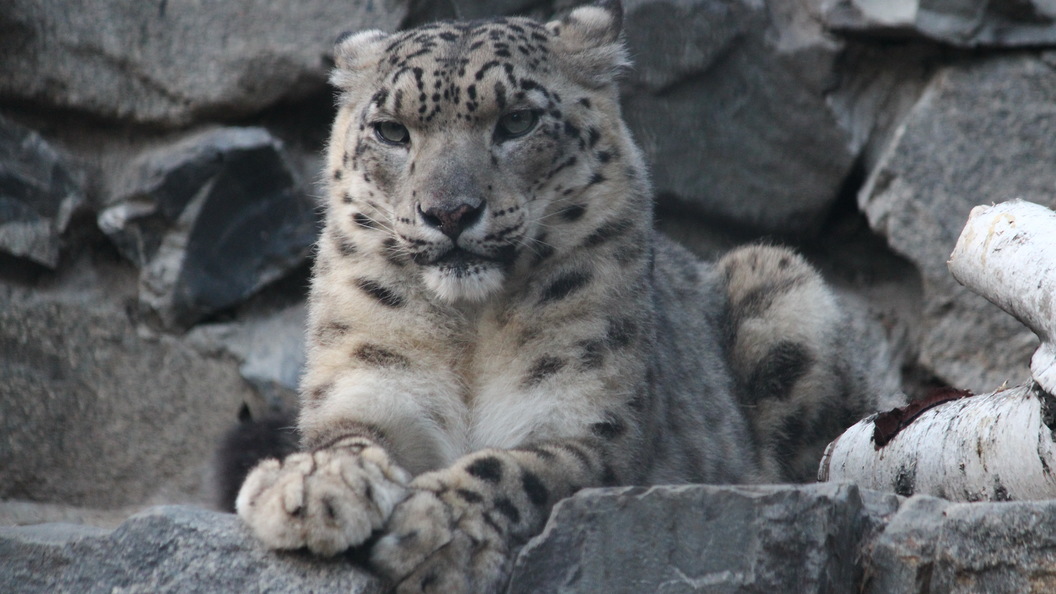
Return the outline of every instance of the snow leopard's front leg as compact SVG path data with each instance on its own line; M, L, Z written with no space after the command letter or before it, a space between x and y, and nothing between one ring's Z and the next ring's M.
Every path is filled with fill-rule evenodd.
M464 457L449 468L422 474L411 482L411 495L395 509L381 538L372 551L372 564L395 583L397 592L495 592L505 586L512 558L520 546L542 529L554 504L583 487L617 483L613 469L606 463L601 439L554 441L523 449L483 450Z
M305 451L287 456L284 460L265 460L250 472L243 484L236 503L238 514L266 545L279 550L306 547L314 553L330 556L362 544L383 527L397 505L409 495L410 477L427 469L442 467L455 458L448 435L433 428L441 417L449 424L456 422L448 410L458 398L448 379L406 369L394 363L396 355L375 344L348 349L368 359L364 366L348 363L332 374L325 363L341 345L315 348L316 359L306 372L299 426ZM427 354L419 354L432 368Z

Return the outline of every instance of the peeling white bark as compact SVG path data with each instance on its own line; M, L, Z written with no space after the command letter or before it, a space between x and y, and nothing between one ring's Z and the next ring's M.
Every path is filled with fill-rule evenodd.
M895 435L885 446L877 448L873 441L876 414L855 424L827 447L818 475L820 481L852 481L866 488L895 492L904 495L923 493L958 501L990 501L1044 499L1056 497L1056 447L1052 430L1044 422L1054 398L1032 386L1022 386L989 394L972 396L947 402L925 411Z
M1014 200L992 206L978 206L973 209L948 263L950 271L959 282L1013 315L1040 337L1042 343L1032 358L1031 369L1035 381L1050 393L1056 393L1056 347L1052 341L1056 336L1056 213L1043 206L1020 200Z
M894 414L872 416L855 424L827 447L819 469L820 481L851 481L868 488L892 491L902 494L926 493L958 501L1056 499L1056 445L1053 428L1056 423L1056 332L1056 212L1018 199L999 205L974 207L948 264L955 279L1016 317L1038 335L1042 342L1031 360L1032 384L943 402L914 415L894 410Z

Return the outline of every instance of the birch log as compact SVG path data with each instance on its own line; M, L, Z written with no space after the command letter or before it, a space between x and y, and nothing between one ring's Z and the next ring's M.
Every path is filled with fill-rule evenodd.
M959 282L1011 314L1032 330L1041 339L1041 345L1032 357L1031 370L1034 380L1050 393L1056 393L1056 350L1052 341L1056 334L1056 213L1043 206L1019 199L992 206L978 206L973 209L948 263L950 271Z
M819 481L853 481L864 487L904 494L924 493L959 501L1043 499L1056 497L1056 397L1056 349L1052 343L1056 332L1056 212L1020 199L992 206L974 207L948 264L955 279L1018 318L1042 340L1030 363L1033 380L1024 386L930 404L919 404L863 419L827 446L819 470Z

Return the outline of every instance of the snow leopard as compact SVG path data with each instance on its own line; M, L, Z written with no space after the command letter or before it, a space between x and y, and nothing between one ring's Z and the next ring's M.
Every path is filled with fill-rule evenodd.
M812 480L823 446L873 408L869 381L856 365L838 298L804 257L784 247L755 244L705 263L654 230L652 191L644 159L621 115L617 79L630 64L621 33L623 16L619 1L577 7L562 19L544 23L519 16L469 22L439 22L396 33L369 30L338 39L331 82L338 91L338 108L325 156L326 204L308 300L307 361L300 392L299 452L263 461L250 472L237 496L236 511L261 541L272 549L307 549L324 557L369 546L370 565L400 592L492 592L504 588L517 549L542 529L554 504L584 488L625 485Z

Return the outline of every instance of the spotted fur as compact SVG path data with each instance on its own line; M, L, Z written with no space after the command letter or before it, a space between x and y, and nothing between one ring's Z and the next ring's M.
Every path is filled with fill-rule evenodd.
M631 484L809 479L820 445L869 408L867 383L842 354L840 308L815 271L799 256L780 248L758 246L735 251L716 264L701 263L652 230L651 192L642 158L621 118L615 79L628 60L619 39L622 15L617 2L579 8L563 20L542 24L521 17L469 23L439 23L395 34L367 31L339 41L333 82L341 93L326 162L329 198L310 297L308 356L299 422L304 452L265 462L249 476L238 497L238 512L268 546L334 554L378 534L371 563L403 591L479 592L499 590L516 549L540 530L555 502L584 487Z

